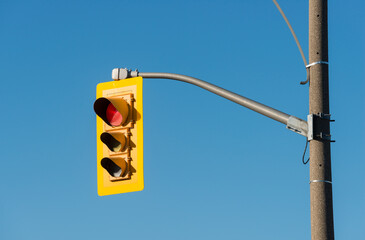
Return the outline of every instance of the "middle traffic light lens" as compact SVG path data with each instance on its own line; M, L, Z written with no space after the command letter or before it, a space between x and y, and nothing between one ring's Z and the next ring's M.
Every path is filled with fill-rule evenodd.
M123 121L123 117L122 116L114 106L112 103L110 103L107 108L106 111L106 117L111 126L117 126L121 125L122 121Z

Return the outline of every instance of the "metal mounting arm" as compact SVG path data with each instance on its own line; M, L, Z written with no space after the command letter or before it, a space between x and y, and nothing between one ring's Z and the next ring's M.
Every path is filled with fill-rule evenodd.
M144 78L156 78L169 79L181 81L189 83L195 85L211 92L227 99L261 114L284 124L285 124L288 129L307 137L308 130L308 126L306 121L293 116L287 114L275 109L255 101L232 92L212 84L199 79L184 75L169 73L163 73L153 72L153 73L133 71L121 68L113 69L112 76L113 80L120 80L132 77L136 77L140 76Z

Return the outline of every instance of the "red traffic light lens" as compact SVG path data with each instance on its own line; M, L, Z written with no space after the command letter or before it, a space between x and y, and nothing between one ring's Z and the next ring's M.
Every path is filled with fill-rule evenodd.
M123 117L122 116L114 106L112 103L110 103L107 108L106 111L106 117L108 121L111 126L117 126L121 125L122 121L123 121Z

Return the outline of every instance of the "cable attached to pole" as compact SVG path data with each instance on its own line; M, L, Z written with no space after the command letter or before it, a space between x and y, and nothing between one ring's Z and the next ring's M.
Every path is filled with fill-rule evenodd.
M309 142L307 138L306 141L306 143L304 152L302 157L302 161L305 166L309 161L310 159L310 157L308 157L307 161L304 160L306 151L307 150L308 142Z

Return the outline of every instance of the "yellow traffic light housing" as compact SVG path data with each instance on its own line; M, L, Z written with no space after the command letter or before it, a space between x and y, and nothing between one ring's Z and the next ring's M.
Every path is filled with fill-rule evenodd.
M97 178L98 192L99 196L137 191L141 191L144 187L143 170L143 122L142 89L142 77L138 77L117 81L107 82L98 84L97 89L97 99L94 104L94 109L97 116Z

